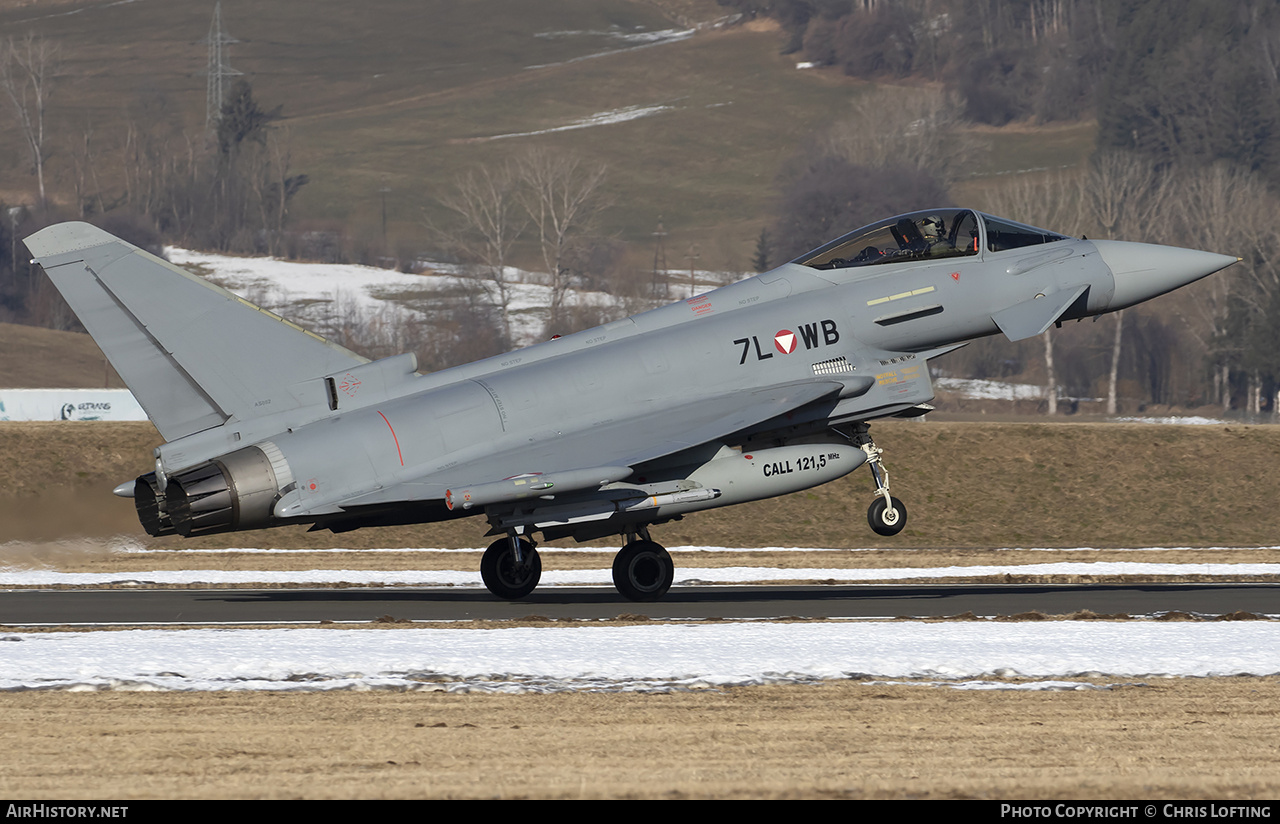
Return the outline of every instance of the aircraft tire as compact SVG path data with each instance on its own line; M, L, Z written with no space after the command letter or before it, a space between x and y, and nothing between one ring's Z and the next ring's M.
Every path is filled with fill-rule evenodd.
M868 510L868 521L873 531L882 536L892 536L898 534L904 527L907 520L907 511L902 501L895 497L891 497L892 507L891 512L882 497L877 497L870 506Z
M527 561L523 569L518 568L508 539L504 537L491 544L481 558L481 575L486 588L497 597L512 600L520 599L530 594L537 586L541 573L541 559L531 542L522 537L522 553Z
M615 586L620 594L632 601L657 601L669 590L674 578L674 563L665 548L653 541L637 540L625 545L615 557L612 567L612 575Z

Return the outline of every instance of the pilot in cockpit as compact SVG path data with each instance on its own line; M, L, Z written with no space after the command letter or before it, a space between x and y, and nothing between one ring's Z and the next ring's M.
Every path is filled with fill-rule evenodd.
M920 229L924 239L924 253L930 255L937 255L950 254L954 249L954 245L948 240L944 220L939 215L929 215L920 221Z

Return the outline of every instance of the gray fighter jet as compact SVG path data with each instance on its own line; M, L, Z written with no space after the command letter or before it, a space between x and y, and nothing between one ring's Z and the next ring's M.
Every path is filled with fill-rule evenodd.
M1040 334L1053 324L1122 309L1203 278L1238 260L1224 255L1156 245L1076 239L964 208L904 214L861 228L770 272L639 315L442 372L419 376L412 353L371 362L86 223L55 224L25 239L28 247L133 392L167 443L155 450L155 470L115 489L133 502L148 533L190 536L302 523L339 532L369 526L421 523L482 514L496 539L481 558L482 579L493 595L514 600L532 592L542 569L533 538L587 540L619 534L624 544L613 563L614 584L626 599L655 600L666 592L675 574L671 558L649 529L688 513L795 492L842 477L866 463L877 487L867 517L878 534L896 535L907 520L867 426L873 418L921 416L933 397L928 361L978 337L1000 333L1015 341Z

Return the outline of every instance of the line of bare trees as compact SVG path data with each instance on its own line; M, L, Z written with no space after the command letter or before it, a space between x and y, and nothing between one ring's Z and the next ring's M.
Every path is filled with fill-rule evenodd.
M157 227L167 238L220 250L276 252L288 217L290 203L309 178L293 171L287 131L274 124L281 116L281 107L266 111L255 99L248 80L239 79L224 101L215 134L188 130L163 98L141 100L122 134L103 134L88 122L73 140L62 140L59 150L69 158L70 176L76 195L75 211L82 219L124 208ZM0 41L0 84L29 155L38 194L38 210L49 208L46 168L50 149L46 136L46 114L60 74L60 46L30 31L24 38ZM104 164L121 170L123 180L107 185L97 172Z
M1192 406L1211 404L1253 412L1274 411L1280 380L1280 276L1276 256L1280 251L1279 199L1260 176L1224 161L1208 165L1172 164L1136 151L1100 150L1084 169L1011 175L987 191L976 207L1063 233L1205 249L1240 256L1243 261L1222 274L1152 304L1116 313L1094 324L1075 324L1045 333L1032 352L1028 344L986 339L949 356L942 366L957 375L988 378L1036 375L1047 386L1048 412L1057 413L1058 396L1104 398L1107 412L1115 415L1125 403ZM962 103L951 93L934 90L904 88L868 93L853 103L851 114L809 141L780 177L776 216L757 242L755 268L770 268L837 235L885 215L951 204L950 188L985 150L960 114Z
M81 212L90 215L97 210L128 209L156 226L170 241L218 251L281 254L292 200L310 179L293 169L288 131L275 122L281 118L281 108L265 109L256 101L249 81L240 78L230 90L214 135L186 130L162 100L146 101L131 120L118 148L124 184L120 190L106 196L89 175L76 175ZM77 153L77 169L91 170L99 166L101 152L86 135L83 150Z
M59 59L59 50L56 44L30 33L17 42L11 37L0 45L0 83L12 107L24 141L30 153L33 173L37 176L39 201L42 206L46 203L45 170L46 153L45 138L45 115Z
M1225 410L1235 408L1256 414L1275 409L1275 395L1280 382L1280 351L1274 344L1274 329L1280 307L1280 227L1273 218L1280 200L1253 174L1223 164L1186 168L1157 166L1146 155L1114 151L1097 154L1087 168L1075 172L1023 177L990 192L987 209L1072 234L1196 248L1237 255L1243 260L1223 273L1151 304L1115 313L1105 322L1111 329L1107 346L1095 338L1083 346L1107 350L1106 409L1112 415L1117 409L1122 367L1141 381L1135 393L1157 404L1215 403ZM1052 330L1044 334L1045 363L1053 363L1053 342L1058 334ZM1062 379L1049 368L1045 378L1054 398ZM1076 384L1072 391L1087 396L1093 386Z
M774 219L766 231L768 249L758 243L755 266L759 271L791 259L843 233L883 217L920 208L922 203L934 206L951 205L950 185L962 176L983 147L965 130L954 95L931 89L892 88L869 91L852 100L850 111L824 131L814 135L785 163L778 180Z
M0 251L0 318L63 328L74 327L74 319L44 279L34 274L18 254L16 239L47 224L71 217L111 224L111 229L137 245L159 251L160 239L220 251L282 253L290 204L309 178L294 171L287 131L276 125L281 110L260 107L247 80L238 80L224 103L215 134L190 130L162 96L139 99L120 134L106 134L88 121L77 135L57 141L57 155L63 158L59 173L69 178L76 197L70 207L50 203L47 182L51 146L46 137L46 115L60 75L60 46L31 32L21 39L9 38L0 43L0 107L8 108L26 147L37 194L36 203L4 208L6 248ZM105 166L113 172L107 180L99 171Z
M518 283L510 259L518 241L533 240L541 262L547 290L546 334L563 334L575 326L568 303L571 288L581 286L589 276L582 264L596 255L603 240L594 235L598 215L609 203L603 188L607 170L603 164L589 161L574 153L535 148L499 164L481 167L458 176L453 189L437 199L454 218L447 227L428 224L438 241L472 269L478 284L498 312L503 341L508 345L513 341L511 309Z
M1121 0L718 0L749 15L768 16L778 21L789 35L784 53L802 53L808 61L839 68L847 75L871 79L915 77L942 84L961 95L966 116L975 121L997 125L1030 117L1043 121L1076 119L1089 111L1109 53L1115 42L1116 18L1125 15Z
M43 277L22 263L17 239L50 222L73 216L94 221L143 247L159 252L162 240L205 249L339 260L348 255L326 248L342 241L340 228L311 233L325 249L302 249L298 233L286 232L290 203L309 178L293 171L287 131L278 125L282 110L261 107L246 79L238 81L227 96L215 133L189 130L166 98L155 95L136 100L122 134L106 134L86 122L82 132L58 145L75 194L74 215L47 203L45 116L58 73L58 47L32 33L22 40L0 43L0 82L29 149L40 201L34 208L5 210L0 242L0 320L21 320L59 328L75 328L75 320ZM605 289L619 270L622 244L594 234L595 219L608 202L603 190L606 168L570 153L535 150L459 177L454 190L439 201L456 219L436 234L442 246L466 264L472 273L430 306L375 313L361 312L352 301L339 301L326 317L310 320L327 335L375 356L411 348L417 351L424 369L436 369L509 349L515 341L512 313L518 284L509 258L515 243L535 249L542 268L546 334L563 333L645 307L627 287L615 288L616 305L570 301L572 288ZM98 171L105 166L116 172L107 182Z

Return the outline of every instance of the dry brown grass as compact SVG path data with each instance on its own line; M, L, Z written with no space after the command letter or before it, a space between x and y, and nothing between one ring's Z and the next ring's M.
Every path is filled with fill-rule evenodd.
M668 694L509 695L383 692L326 694L0 693L0 725L8 745L0 756L0 792L11 798L998 798L1011 799L1274 798L1280 790L1274 747L1280 732L1280 678L1241 678L1113 684L1113 689L1059 692L959 691L948 688L851 682Z
M0 386L7 388L123 388L124 384L90 336L82 333L58 331L9 323L0 323L0 350L4 361L0 368Z
M700 513L655 529L655 537L665 545L856 547L907 549L1020 547L1271 546L1280 532L1275 466L1280 465L1280 427L1235 425L1195 426L1049 423L880 422L872 426L891 472L895 494L905 501L911 517L902 535L879 539L866 527L865 512L872 496L869 475L864 468L839 481L785 497ZM0 425L0 541L131 534L142 537L130 501L114 498L109 489L151 468L151 449L161 441L150 424L68 423ZM472 518L440 524L369 529L338 535L292 527L191 540L172 538L145 541L154 547L475 547L483 544L484 521ZM898 556L897 564L918 565L913 558Z

